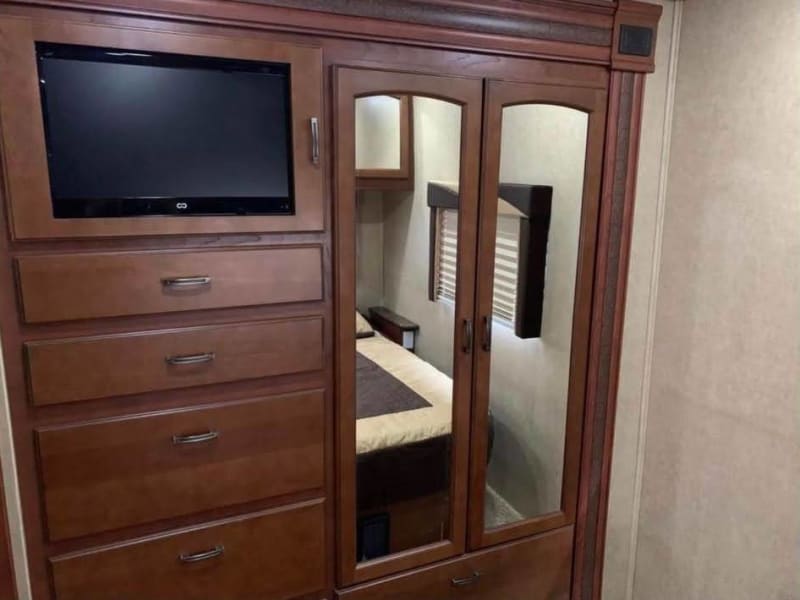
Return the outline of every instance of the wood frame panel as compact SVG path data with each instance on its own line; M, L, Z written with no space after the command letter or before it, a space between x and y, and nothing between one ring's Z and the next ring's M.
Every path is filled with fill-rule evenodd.
M383 2L349 2L345 0L252 0L239 1L192 0L16 0L26 4L71 8L134 16L184 18L188 16L218 23L275 28L344 38L459 49L468 51L501 53L511 55L540 57L594 64L609 64L616 0L495 0L490 4L481 0L427 0L411 3L395 0L385 3L394 5L391 13L382 9Z
M572 600L599 600L602 588L606 528L621 346L631 240L644 86L643 73L613 72L610 86L608 118L599 233L597 242L596 283L593 300L586 411L584 417L584 438L581 456L581 477L578 499Z
M482 344L475 355L474 384L475 394L473 421L470 499L470 548L476 549L575 523L582 433L582 421L585 398L596 237L600 199L605 129L606 91L581 88L491 81L487 86L484 119L485 134L478 262L476 322L481 327L492 317L493 281L497 212L497 203L494 199L499 197L500 156L503 108L523 104L548 104L568 107L588 113L586 157L574 304L561 509L557 512L538 516L490 530L484 530L484 507L488 444L484 433L488 426L491 349ZM491 335L490 331L479 331L478 338Z
M202 35L187 35L76 23L0 18L0 120L3 130L3 151L5 174L5 193L14 239L216 233L287 231L315 231L324 229L323 180L322 166L311 161L312 144L310 122L311 117L322 119L322 91L321 50L310 46L241 38L227 38ZM42 113L37 108L41 104L34 43L37 41L91 45L106 47L289 63L291 70L292 129L294 161L295 214L290 216L229 216L146 218L110 218L57 219L53 217Z
M461 323L472 322L476 233L482 82L475 79L444 77L399 72L344 68L337 68L334 75L336 167L335 177L337 205L336 226L337 273L334 280L337 299L337 349L338 439L338 572L340 585L348 585L455 555L464 551L469 437L472 345L461 328ZM458 290L455 309L453 358L454 370L452 446L453 450L450 489L451 515L449 540L361 564L356 561L356 494L355 343L356 277L355 254L355 193L354 98L381 93L427 96L459 104L462 109L460 176L461 201L459 225L459 257Z

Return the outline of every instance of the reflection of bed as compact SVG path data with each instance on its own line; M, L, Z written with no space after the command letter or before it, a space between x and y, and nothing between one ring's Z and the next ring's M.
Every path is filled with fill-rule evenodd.
M377 333L373 336L357 340L357 423L356 428L358 507L360 513L381 509L389 505L424 497L446 491L449 484L450 448L452 413L452 380L433 366L399 345Z

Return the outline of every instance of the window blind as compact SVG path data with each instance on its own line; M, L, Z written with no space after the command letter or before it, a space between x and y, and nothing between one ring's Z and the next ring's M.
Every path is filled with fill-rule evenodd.
M518 275L520 219L515 216L498 215L497 223L493 299L493 316L511 324L515 322L517 293Z
M519 246L519 218L515 216L498 215L493 296L493 316L513 326L516 310ZM437 240L435 273L436 299L454 301L456 292L456 273L458 213L455 209L436 209L437 227Z
M458 211L454 209L444 209L438 208L436 212L437 224L436 281L436 300L443 300L455 301L457 267L456 269L457 251Z

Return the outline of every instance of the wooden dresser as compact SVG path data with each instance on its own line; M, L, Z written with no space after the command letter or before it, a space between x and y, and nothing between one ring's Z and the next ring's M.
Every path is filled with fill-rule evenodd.
M620 332L644 74L652 69L658 8L627 0L430 0L370 2L283 0L18 0L0 5L0 146L3 184L0 217L0 329L33 600L445 600L599 599ZM369 94L397 94L404 109L402 153L413 149L413 94L453 100L464 111L462 171L464 282L459 289L457 342L450 505L435 543L357 564L354 385L354 231L353 100ZM57 218L53 215L36 56L37 42L280 63L290 65L294 214L281 216ZM582 345L570 402L563 505L554 513L489 532L482 523L489 411L470 382L487 365L491 331L474 318L478 262L479 197L499 195L479 182L488 137L481 122L506 95L577 108L590 114L586 198L576 336ZM358 175L361 186L407 191L423 165L406 156L399 176L376 170ZM619 40L623 32L645 37L635 53ZM398 336L420 328L403 320Z
M0 319L34 597L83 600L182 598L277 599L326 597L331 585L331 293L331 276L324 157L313 161L310 119L323 120L322 51L312 43L297 44L219 29L212 35L120 27L113 23L90 23L76 15L35 10L26 16L0 16L2 75L19 77L17 86L0 85L6 192L0 246ZM55 220L50 210L40 117L29 118L29 102L37 94L31 42L40 40L144 48L187 53L282 60L296 67L292 82L297 203L293 217L157 217Z

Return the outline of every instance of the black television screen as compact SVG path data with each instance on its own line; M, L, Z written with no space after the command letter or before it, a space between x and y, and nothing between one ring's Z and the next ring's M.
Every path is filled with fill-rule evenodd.
M37 43L37 51L54 217L65 218L187 214L294 214L289 65L48 43Z

